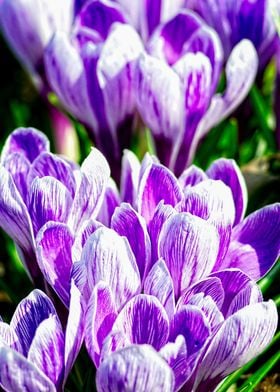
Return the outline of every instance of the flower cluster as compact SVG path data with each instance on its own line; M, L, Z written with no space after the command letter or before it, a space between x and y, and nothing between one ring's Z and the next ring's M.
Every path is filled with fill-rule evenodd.
M219 159L205 172L192 165L178 179L153 156L147 155L141 164L131 151L126 151L123 158L120 194L109 176L109 168L102 154L93 149L80 168L72 163L49 152L46 136L31 128L15 130L10 136L3 147L0 183L5 191L1 195L0 224L16 241L23 261L34 279L38 272L70 310L65 332L50 301L42 292L36 291L20 304L9 326L2 321L0 325L1 356L3 369L0 373L0 383L7 390L19 389L31 377L30 391L46 388L62 388L84 337L87 349L97 370L96 384L99 391L109 391L117 384L122 391L135 390L140 391L157 389L171 391L181 389L199 391L213 390L224 377L256 356L271 341L277 325L277 311L273 301L264 302L256 281L272 267L280 252L280 205L276 204L262 208L244 219L247 198L243 177L233 160Z

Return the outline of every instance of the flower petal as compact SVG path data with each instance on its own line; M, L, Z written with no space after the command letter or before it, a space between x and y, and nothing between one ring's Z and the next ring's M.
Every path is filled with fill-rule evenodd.
M122 203L120 207L116 208L116 209L112 218L111 227L120 235L126 237L135 256L137 264L139 269L141 280L145 278L150 268L151 260L151 244L147 229L146 223L142 216L135 211L128 203Z
M217 257L219 246L219 240L216 229L210 224L200 218L187 213L181 213L171 216L165 223L159 237L159 254L165 261L173 280L175 293L175 297L178 298L183 290L200 279L207 276L211 271L215 264Z
M19 152L15 152L9 154L3 163L3 165L8 172L10 173L17 188L24 202L26 203L28 193L27 178L30 167L30 163L24 155Z
M108 392L115 388L120 392L130 391L134 390L138 392L144 392L153 391L157 392L164 391L173 391L174 387L174 376L172 370L162 358L148 345L140 345L142 346L133 345L116 352L105 359L97 370L96 380L98 392Z
M202 357L198 366L195 381L194 390L200 392L214 389L222 379L235 370L241 367L254 358L269 344L275 332L277 325L277 310L273 301L269 301L248 306L242 309L227 319L214 337L209 343L207 349Z
M150 271L147 276L144 283L144 293L155 296L160 302L164 307L170 320L173 317L175 308L175 300L173 282L164 260L160 259L157 263L155 263Z
M280 252L280 204L278 203L263 208L251 214L242 222L235 227L232 234L232 240L224 261L224 267L235 267L241 269L253 279L257 280L264 276L271 268L279 256Z
M35 334L37 328L43 320L47 319L51 315L56 315L56 311L52 303L46 294L45 294L39 290L33 290L29 296L22 300L17 307L10 324L11 328L14 330L18 337L22 348L22 355L27 356L29 349Z
M136 197L138 188L138 184L140 171L140 164L138 159L134 153L129 150L124 150L122 161L122 165L120 185L120 190L121 200L125 202L130 203L135 208Z
M49 141L45 135L41 132L34 128L19 128L14 131L11 134L7 139L3 147L1 155L1 162L3 162L7 159L10 154L15 153L20 153L31 163L43 152L48 152L50 147Z
M66 222L72 205L72 198L70 193L64 185L53 177L44 177L42 178L35 178L32 183L30 188L29 203L29 207L28 205L30 215L33 225L35 234L37 234L40 228L49 221Z
M110 174L110 169L106 160L102 153L93 147L89 155L84 161L81 167L81 180L78 188L76 192L70 215L69 221L68 222L73 231L76 231L83 221L91 218L95 218L97 215L101 206L106 189Z
M61 324L56 315L52 315L43 321L37 328L29 350L27 359L39 369L55 384L60 384L64 368L64 335Z
M40 268L45 278L67 307L69 306L70 294L70 277L73 263L72 260L71 251L74 240L73 236L69 229L65 224L53 222L47 222L41 229L36 237L37 249L37 257Z
M212 163L206 173L208 177L214 180L220 180L224 182L231 190L235 205L235 218L234 225L238 224L244 217L245 212L247 204L247 190L244 178L239 168L234 160L220 158Z
M2 342L3 343L5 344L16 351L21 352L21 348L19 340L17 335L14 331L10 326L10 325L2 321L2 318L0 321L0 346Z
M168 317L163 307L157 299L157 298L149 295L141 294L132 298L124 307L119 314L113 326L113 331L122 332L128 338L131 343L140 344L151 344L155 349L159 350L163 345L167 343L169 332L169 324Z
M95 287L89 301L85 322L85 342L88 352L97 368L99 365L99 359L103 342L111 331L114 322L117 316L117 312L110 288L104 282L100 281Z
M104 196L104 200L101 206L97 219L98 221L103 223L105 226L110 227L111 225L111 220L115 210L120 204L121 202L119 192L117 188L116 184L112 178L110 178Z
M178 180L180 184L183 189L188 185L193 186L207 179L207 176L202 169L199 168L194 165L191 165L191 166L184 170L183 172L178 179Z
M126 239L120 236L113 230L105 228L99 228L88 239L83 249L82 258L87 274L86 290L85 294L88 299L94 287L99 281L103 281L108 284L111 290L118 309L122 307L132 296L139 292L140 286L140 278L134 255L131 250Z
M71 285L69 313L65 334L65 348L64 357L65 365L64 384L66 381L67 377L71 370L77 356L81 347L83 342L84 332L84 324L85 308L84 299L81 293L76 286L72 279Z
M11 349L6 346L0 346L0 385L7 391L22 391L35 392L42 391L55 392L56 390L55 385L36 367L20 354Z
M153 217L156 208L160 201L163 200L165 204L169 204L173 207L182 200L182 192L177 180L171 171L162 165L158 164L153 164L145 170L140 182L138 194L138 209L140 213L145 219L148 224Z

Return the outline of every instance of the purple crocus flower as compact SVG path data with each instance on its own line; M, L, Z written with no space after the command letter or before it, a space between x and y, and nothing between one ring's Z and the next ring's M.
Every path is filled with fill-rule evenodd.
M32 128L19 128L10 135L3 148L1 156L0 175L1 190L0 195L0 225L15 242L22 260L31 278L38 287L42 287L41 272L38 266L35 250L35 239L40 229L48 222L60 222L66 225L73 232L77 231L84 221L97 215L100 207L110 173L108 165L102 154L98 150L93 149L80 168L75 164L63 158L49 152L49 141L42 133Z
M278 0L260 0L252 1L244 0L224 2L219 0L185 0L185 7L192 9L201 15L204 20L217 31L222 42L226 58L229 57L231 51L235 45L243 39L248 39L253 43L258 53L260 60L260 65L263 67L270 60L271 56L275 54L277 35L274 18L279 14L279 4Z
M88 351L94 363L98 367L96 381L98 391L110 391L117 384L119 391L133 390L135 385L139 391L165 390L174 391L181 390L207 392L212 392L222 379L260 353L271 341L277 326L277 310L273 301L263 302L261 293L257 285L238 269L229 269L212 274L207 278L192 285L176 300L172 279L164 262L161 258L153 267L144 282L143 293L135 295L120 309L116 302L115 292L110 283L102 281L97 282L92 293L86 315L85 340ZM121 287L125 295L125 286Z
M43 57L44 51L55 31L60 30L69 33L73 22L73 14L74 0L3 0L0 5L0 13L1 27L7 40L15 54L33 76L39 78L36 82L40 83L41 76L44 82L45 78L43 67Z
M195 150L200 139L215 125L230 114L246 96L254 80L257 69L257 53L249 40L243 40L232 50L225 68L227 83L227 88L223 94L215 94L220 76L223 62L223 55L220 41L216 33L210 28L196 15L187 11L181 11L172 19L157 28L147 44L148 54L143 54L138 63L135 87L137 102L137 107L145 123L152 131L158 156L161 162L170 168L178 175L191 163Z
M61 391L80 349L83 339L84 310L81 295L78 289L72 283L69 315L65 332L62 326L52 303L46 295L39 290L35 290L19 304L12 318L10 325L0 320L0 386L6 391L27 391L31 392L46 391Z
M135 30L125 22L125 18L117 4L106 1L91 1L86 3L77 16L74 29L75 33L71 40L64 33L57 33L51 42L45 56L45 63L48 79L52 88L68 111L73 114L90 129L90 133L99 149L104 153L110 165L114 177L118 179L122 149L129 145L133 126L135 110L135 101L132 86L134 75L135 63L143 49L142 42Z

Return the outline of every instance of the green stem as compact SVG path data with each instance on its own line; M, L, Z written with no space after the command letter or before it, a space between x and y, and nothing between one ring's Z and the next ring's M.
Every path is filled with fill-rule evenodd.
M277 307L280 305L280 294L278 295L273 299Z
M258 359L258 357L255 357L249 362L241 368L236 371L227 377L223 383L218 388L216 392L227 392L231 385L235 383L243 374L249 370ZM261 355L263 354L273 346L280 338L280 330L274 337L272 341L268 347L263 351Z
M271 125L271 121L268 114L267 105L262 96L259 90L255 84L251 89L250 94L251 101L254 109L259 122L260 127L263 132L263 135L267 143L267 146L273 151L275 151L275 143L272 131L273 130L273 126Z
M273 269L271 269L268 273L263 279L258 282L258 284L263 294L265 294L269 288L272 284L276 275L280 272L280 259L278 259Z

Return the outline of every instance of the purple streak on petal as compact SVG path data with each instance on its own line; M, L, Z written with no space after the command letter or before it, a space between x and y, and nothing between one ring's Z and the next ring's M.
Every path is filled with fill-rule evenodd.
M116 209L112 218L111 227L113 229L120 235L126 237L135 256L138 267L140 274L141 280L145 279L146 276L150 268L151 260L151 244L147 229L146 223L142 216L135 211L128 203L122 203L121 206Z
M70 229L65 224L53 222L48 222L42 227L36 238L37 249L36 247L38 263L44 276L47 281L55 291L66 306L69 306L70 297L70 277L73 263L72 260L71 250L73 245L74 239Z
M114 322L117 316L117 312L112 293L108 285L101 281L95 286L89 301L85 321L85 342L88 352L96 366L98 368L100 359L101 349L104 341L111 331Z
M50 153L41 153L34 161L29 172L28 177L28 184L31 184L33 180L37 177L41 178L45 176L53 177L60 181L69 191L73 199L74 197L76 185L75 178L73 172L73 164L68 163L65 159Z
M184 292L177 302L177 310L183 305L187 304L193 296L200 293L204 293L205 296L210 296L215 302L220 309L224 302L225 295L223 286L220 279L217 277L211 277L201 280L197 283L193 285L188 289Z
M111 220L115 210L120 204L121 202L120 196L116 184L112 178L110 178L104 196L104 200L101 206L97 219L99 221L106 226L109 227L111 226Z
M7 391L21 391L36 392L41 391L56 392L55 385L36 367L20 354L11 349L6 346L0 345L0 385Z
M279 256L280 252L280 204L278 203L263 208L251 214L242 222L235 227L232 234L232 240L224 261L225 267L235 267L241 269L253 279L258 280L266 274L271 268Z
M29 203L28 207L35 234L38 233L39 230L46 222L51 221L66 222L72 205L72 198L70 193L64 185L53 177L44 177L42 178L35 178L32 183L30 188Z
M64 356L65 364L64 384L67 377L70 372L81 347L83 342L84 332L84 322L85 310L84 299L81 293L78 289L73 281L71 282L70 301L69 314L65 334L65 349Z
M9 136L4 145L1 155L1 160L2 162L7 159L8 155L14 153L20 153L31 163L43 152L48 152L50 147L49 146L49 141L45 135L41 132L34 128L18 128Z
M271 340L275 332L277 325L277 310L273 301L269 301L248 306L240 310L232 316L227 319L214 337L210 342L198 365L194 388L197 392L205 392L210 390L214 390L218 383L225 377L232 372L241 367L261 353Z
M3 165L8 172L10 173L17 188L24 202L26 203L28 193L27 186L27 177L30 167L30 163L24 155L18 152L10 153L4 161L3 160Z
M173 317L175 309L175 300L173 282L169 272L163 259L161 259L156 263L155 263L146 278L144 284L144 293L155 296L160 302L164 307L170 320Z
M260 289L256 283L251 281L252 282L248 282L247 286L240 290L233 299L228 309L228 311L226 315L226 318L231 315L235 313L239 310L243 308L248 305L260 302L263 300L263 297Z
M224 182L231 190L235 205L235 218L234 225L238 224L244 217L245 212L247 204L247 191L245 181L243 176L239 168L234 160L220 158L212 163L206 173L209 178L216 180L220 180Z
M183 189L187 186L193 186L207 179L207 176L202 169L199 168L192 164L189 168L185 169L178 179L178 180L180 184Z
M121 177L120 184L120 192L121 200L125 202L129 203L135 208L136 197L138 188L139 177L140 171L140 164L138 159L134 153L126 149L123 154L122 163Z
M52 315L47 319L43 320L36 330L36 332L31 344L27 359L45 374L54 384L59 385L61 382L62 376L64 369L64 335L61 324L56 315Z
M183 290L189 287L189 286L210 273L215 264L218 252L219 241L216 229L205 221L200 218L187 213L182 213L171 216L165 223L159 236L159 256L164 259L172 277L174 285L175 297L178 298Z
M72 249L72 258L74 263L79 262L81 259L82 250L86 242L90 235L94 233L97 229L104 226L103 224L96 220L89 220L84 222L84 223L80 228L78 232L77 234L76 232L74 243Z
M141 214L145 219L148 224L153 217L157 206L162 199L165 203L174 206L182 200L182 191L174 174L161 164L153 164L148 168L147 168L143 175L139 186L138 201L138 208Z
M133 345L116 352L105 359L97 370L96 381L98 391L103 392L108 392L114 390L119 392L132 391L142 392L153 391L174 391L174 376L172 370L154 349L147 345L140 345L142 346Z
M162 2L165 0L145 0L144 3L144 9L145 17L147 25L147 36L149 37L153 32L156 27L160 24L161 20L161 14Z
M1 319L0 322L0 346L2 342L3 343L7 345L9 347L21 353L21 346L18 337L14 331L10 326L10 325L6 323Z
M77 188L68 223L73 229L75 232L85 220L93 219L97 216L103 201L104 194L109 180L110 173L110 169L104 156L97 149L93 148L88 156L84 161L81 167L81 174L80 183Z
M131 343L140 344L149 344L158 350L168 341L169 329L169 322L168 317L163 307L155 296L141 294L132 298L124 307L119 314L113 326L113 331L119 331L124 333Z
M52 89L57 95L59 99L63 104L65 108L80 120L94 128L96 125L96 121L91 110L89 100L87 93L86 81L84 71L84 66L78 50L71 44L67 35L59 31L54 36L45 52L44 58L47 77Z
M185 198L181 205L181 211L189 212L193 215L198 216L205 220L209 223L216 227L220 239L219 250L215 268L218 270L228 249L231 236L231 232L235 217L235 207L230 188L221 181L205 180L194 186L185 189Z
M138 268L133 254L126 238L120 236L113 230L105 228L98 228L88 239L83 249L81 260L84 264L85 271L87 271L86 278L85 297L89 297L95 285L100 281L106 282L112 291L114 299L118 310L134 295L140 291L140 278Z
M100 358L100 363L102 363L108 356L114 352L124 348L128 346L132 346L128 336L126 336L124 332L120 331L112 331L105 339L103 343Z
M34 290L29 296L22 300L18 306L12 318L10 325L17 335L19 339L22 349L23 356L27 356L30 346L35 334L37 328L42 321L46 319L51 315L56 315L55 309L51 301L44 293L39 290Z
M188 377L188 373L187 352L187 348L185 339L182 335L178 335L174 343L172 342L167 343L166 345L162 347L159 353L165 360L172 369L174 373L175 377L175 391L178 391L183 385Z
M219 279L223 287L225 295L223 304L221 308L222 314L226 315L230 306L236 295L249 285L251 280L247 275L241 271L237 269L225 269L214 273L210 275Z
M208 295L205 296L204 293L199 293L194 295L188 300L188 305L192 305L195 306L200 309L203 313L205 315L210 327L212 331L224 321L224 316L223 316L214 300Z
M175 209L169 205L165 205L163 201L161 201L157 206L153 217L149 224L148 229L151 241L152 257L152 265L157 262L159 258L158 249L158 241L161 230L163 225L168 218L176 213Z
M78 15L76 22L78 26L82 26L96 31L104 41L108 36L111 28L114 23L125 23L125 19L120 10L117 3L103 3L99 1L91 1L83 7L81 11Z

